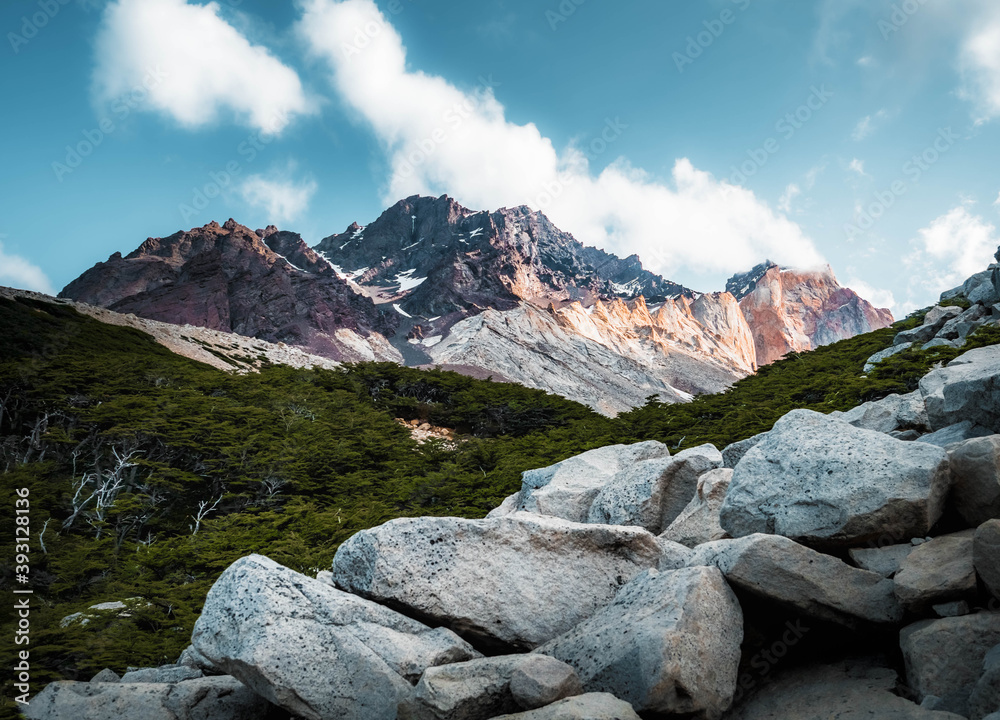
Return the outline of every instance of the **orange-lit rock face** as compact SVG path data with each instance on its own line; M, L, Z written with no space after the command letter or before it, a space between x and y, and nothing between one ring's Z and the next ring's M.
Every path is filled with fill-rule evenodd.
M889 326L894 321L890 310L876 308L849 289L841 287L831 269L827 267L818 271L797 271L771 267L757 284L756 288L740 301L740 307L752 332L759 366L773 363L788 353L805 351Z

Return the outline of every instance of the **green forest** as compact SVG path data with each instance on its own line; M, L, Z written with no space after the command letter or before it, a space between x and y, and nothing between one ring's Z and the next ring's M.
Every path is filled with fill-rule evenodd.
M657 439L677 450L710 442L720 447L769 429L788 410L802 406L827 413L914 388L928 369L961 353L950 348L900 353L865 378L861 370L868 356L891 345L896 332L921 322L919 313L893 327L779 361L722 394L702 397L685 406L654 402L611 420L566 399L516 385L476 380L448 372L412 370L391 364L359 364L332 371L310 371L270 365L250 374L227 373L173 354L139 331L102 324L63 305L21 299L0 301L0 461L4 549L0 566L0 581L8 597L16 583L14 542L17 490L27 487L30 503L32 616L31 657L33 692L53 679L88 679L106 666L115 670L173 662L185 647L209 587L233 560L255 551L310 576L328 567L339 544L356 532L400 516L443 515L480 518L519 488L521 473L603 445ZM457 431L457 440L416 443L398 419L417 419ZM1000 331L990 327L977 333L965 349L1000 342ZM87 613L89 605L124 600L126 611ZM12 615L3 632L13 638Z

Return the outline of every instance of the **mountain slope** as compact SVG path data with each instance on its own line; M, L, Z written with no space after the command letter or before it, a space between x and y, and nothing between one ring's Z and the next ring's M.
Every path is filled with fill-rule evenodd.
M764 366L774 362L790 352L801 352L890 326L894 321L890 310L876 308L849 289L842 287L829 266L815 271L786 270L768 262L743 275L736 276L726 284L740 295L740 306L753 333L758 365Z
M634 298L641 295L653 302L692 291L644 270L636 255L624 260L596 248L586 247L553 225L544 214L522 207L491 212L473 212L448 197L433 198L414 196L398 202L367 227L354 224L345 232L324 239L314 248L378 302L398 301L404 312L429 318L456 314L466 317L489 308L508 311L524 300L543 305L581 300L590 305L596 298Z
M401 356L385 341L383 334L393 333L399 318L378 308L368 299L357 295L322 258L306 246L298 235L269 229L258 234L230 220L220 227L216 222L165 238L150 238L126 258L117 253L83 274L60 293L62 297L153 320L191 325L299 346L315 354L339 361L368 359L401 360Z

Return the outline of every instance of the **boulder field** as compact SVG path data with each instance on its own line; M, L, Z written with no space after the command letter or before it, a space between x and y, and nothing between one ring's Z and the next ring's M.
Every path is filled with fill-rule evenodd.
M1000 710L1000 350L985 347L931 372L911 396L892 396L843 414L792 410L767 433L722 451L708 445L675 454L658 442L600 448L523 476L521 489L485 519L403 518L359 533L344 543L319 578L307 577L259 555L244 557L225 570L208 595L189 648L175 665L134 671L121 678L107 669L88 683L55 681L31 701L28 719L227 720L293 718L312 720L627 720L659 718L820 720L873 718L983 720ZM943 328L965 314L941 310L931 326Z

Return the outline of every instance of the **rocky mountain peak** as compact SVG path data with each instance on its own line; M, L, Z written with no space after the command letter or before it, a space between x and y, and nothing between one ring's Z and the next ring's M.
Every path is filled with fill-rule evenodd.
M309 248L298 234L278 231L257 233L231 219L221 226L213 221L200 228L179 232L165 238L149 238L125 258L117 254L90 269L65 288L60 296L153 320L192 325L307 348L310 352L334 359L398 359L398 355L381 335L393 333L398 325L398 316L378 309L370 299L357 295L318 254ZM337 331L351 331L348 345ZM371 343L365 339L378 335Z
M727 281L726 287L726 291L733 295L738 302L756 289L757 285L770 270L779 266L769 260L766 261L756 266L748 272L736 274Z
M738 286L749 288L740 300L740 306L754 335L758 364L762 366L774 362L790 352L802 352L892 325L894 319L889 309L878 309L849 289L841 287L830 265L814 270L794 270L780 268L772 263L764 263L735 281Z

